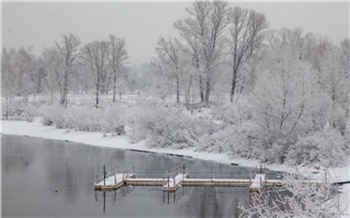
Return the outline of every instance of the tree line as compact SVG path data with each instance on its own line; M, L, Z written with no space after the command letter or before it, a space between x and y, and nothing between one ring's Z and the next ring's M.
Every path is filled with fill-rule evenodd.
M117 89L117 85L125 76L127 60L128 60L127 44L125 39L110 35L108 40L94 41L82 45L80 38L73 33L63 34L60 42L56 42L54 46L44 49L41 55L38 57L33 54L30 48L26 49L22 47L17 49L13 48L3 48L2 57L2 79L3 95L7 101L13 100L17 96L21 96L27 101L30 94L48 93L53 101L55 93L59 93L60 98L59 103L67 108L68 100L68 94L70 90L84 90L86 91L95 88L96 101L94 106L99 107L99 93L107 93L112 90L113 98L113 102L116 102Z
M206 106L220 98L233 102L235 97L242 94L249 97L251 104L255 104L266 121L256 120L265 128L283 128L290 118L300 120L309 108L305 107L314 99L320 99L316 104L321 114L322 102L332 111L332 120L340 120L345 117L349 117L349 55L349 38L338 44L326 38L309 33L305 33L300 29L292 29L285 28L278 30L269 29L269 25L265 15L250 9L243 9L239 7L230 7L226 1L195 1L186 9L187 15L174 23L174 27L178 32L178 37L159 37L155 50L157 55L150 63L133 70L127 66L128 55L126 40L112 35L106 40L89 42L83 45L76 34L64 34L54 46L45 49L39 57L35 56L30 49L20 48L3 48L2 59L2 83L4 100L9 101L18 95L28 100L28 94L48 93L53 104L54 94L59 93L59 103L67 108L69 91L93 91L95 95L95 106L99 107L100 94L112 93L114 103L119 88L126 84L149 94L166 99L176 96L176 103L184 103L190 111L198 104ZM126 71L133 78L132 85L126 81ZM333 126L344 126L336 121L332 121ZM293 123L285 133L293 131ZM272 126L272 118L278 123ZM325 103L325 99L330 101Z
M178 104L181 86L185 94L189 94L194 82L198 84L195 88L201 103L209 104L211 91L219 77L223 77L227 81L231 81L229 90L230 102L232 102L236 91L242 93L243 89L252 89L256 80L256 76L268 68L262 68L258 65L264 62L269 62L269 57L260 54L277 52L277 46L282 50L292 49L295 54L289 54L299 56L298 61L308 62L319 74L326 73L323 59L335 52L339 57L338 63L340 67L346 67L349 40L345 40L338 45L326 38L319 37L309 33L305 35L301 29L290 30L286 28L279 30L268 30L269 25L264 14L248 9L243 9L239 7L230 8L227 2L212 2L194 2L186 11L188 15L174 23L174 28L178 30L179 37L159 38L156 49L158 57L153 60L154 69L166 79L172 80L175 87L176 99ZM347 71L342 70L343 78ZM337 73L336 69L334 72L328 72L328 74ZM221 76L224 70L226 75Z
M263 42L265 31L269 26L264 14L248 9L243 9L239 7L230 8L227 2L216 1L212 2L202 1L192 3L191 7L186 8L188 16L174 23L174 28L178 30L179 34L179 38L176 37L167 39L160 37L158 41L156 50L159 57L152 63L165 74L176 82L176 87L177 103L179 103L180 83L181 77L186 77L186 93L189 95L194 82L197 83L197 87L201 103L208 105L210 99L211 91L214 85L213 80L219 76L217 71L222 70L219 66L228 65L231 69L231 76L230 101L232 102L237 87L238 79L238 74L244 62L248 61L254 54L256 50L260 48Z

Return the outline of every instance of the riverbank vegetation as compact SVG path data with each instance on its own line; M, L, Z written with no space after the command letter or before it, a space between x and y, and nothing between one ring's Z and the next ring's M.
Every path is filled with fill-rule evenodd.
M229 6L226 2L194 2L187 10L187 15L174 23L174 27L179 33L175 36L160 36L155 49L155 57L149 62L138 66L128 63L127 41L112 34L104 40L82 43L77 34L65 34L49 48L44 49L41 55L34 55L29 48L4 48L2 55L2 119L24 119L31 121L39 115L44 125L87 131L96 131L114 135L128 134L134 142L146 140L148 146L163 148L194 148L199 151L222 152L229 153L233 156L260 160L264 163L289 163L300 165L342 166L350 153L350 40L346 39L339 43L311 33L305 33L300 29L270 29L265 15L253 10Z

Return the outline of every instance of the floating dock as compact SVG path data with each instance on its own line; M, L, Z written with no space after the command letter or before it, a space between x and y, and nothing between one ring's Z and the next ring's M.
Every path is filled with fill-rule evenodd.
M281 180L272 179L268 179L268 174L266 168L263 172L261 169L259 174L256 167L250 174L249 179L231 179L209 178L190 178L189 168L180 173L180 168L176 168L178 169L172 173L167 172L162 178L136 178L134 173L129 174L127 169L121 173L118 173L115 171L105 176L105 178L96 178L95 186L95 190L99 191L116 190L124 186L161 186L164 192L174 192L181 186L212 187L249 187L249 192L262 192L265 187L280 187L284 185L284 182ZM315 183L320 184L320 182L310 182L304 182L308 184Z

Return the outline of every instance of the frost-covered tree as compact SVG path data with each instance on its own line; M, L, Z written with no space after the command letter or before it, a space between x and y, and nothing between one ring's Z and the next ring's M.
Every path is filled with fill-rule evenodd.
M109 56L109 64L112 72L113 82L113 102L117 101L116 100L117 87L117 83L122 79L122 68L128 58L128 52L127 54L126 44L127 46L125 39L121 38L117 38L116 36L110 34L109 39L109 51L110 49Z
M16 87L15 85L16 83L16 77L13 66L15 55L15 50L13 49L8 50L4 47L2 51L1 68L1 89L3 102L2 106L3 110L3 116L5 116L5 119L8 119L9 115L10 108L14 99Z
M286 139L291 142L296 140L298 135L302 135L312 129L311 115L313 108L311 100L315 97L317 93L313 84L317 76L308 62L299 59L299 56L293 51L291 43L282 40L278 42L281 46L276 46L275 49L271 49L267 59L269 66L259 77L251 97L253 106L253 116L254 120L262 129L266 133L270 136L269 143L271 147L274 141L281 138Z
M95 86L95 93L96 99L95 106L98 107L99 105L99 95L101 91L101 87L105 78L107 78L108 70L107 71L108 59L108 42L104 41L94 41L90 43L88 43L83 47L82 52L84 56L84 60L87 66L87 68L90 73Z
M181 44L180 43L176 38L167 40L162 37L160 37L157 43L156 51L157 51L159 62L160 63L159 67L161 67L164 72L169 75L169 77L174 79L175 80L176 88L176 102L180 104L180 79L181 69L179 69L180 65L179 61L180 61Z
M228 3L221 1L215 1L211 2L207 1L197 1L192 3L191 7L187 8L188 17L183 20L175 24L175 27L180 30L182 37L187 37L187 43L190 43L193 55L201 58L202 66L204 67L196 68L202 70L199 74L199 85L201 101L207 103L208 105L212 86L212 77L216 76L213 71L213 67L221 62L224 49L225 39L225 31L229 21L228 16L229 12ZM199 49L201 56L197 55L193 49ZM195 60L197 67L199 62Z
M150 74L152 79L152 83L150 93L154 94L164 100L173 93L174 87L174 80L173 78L169 76L169 72L168 71L160 60L156 59L151 62L151 69L148 73Z
M349 146L346 142L344 138L338 130L330 127L331 126L326 126L324 129L317 131L309 133L307 136L298 138L298 142L291 146L290 150L287 156L289 162L298 165L316 165L325 167L329 167L342 166L346 162L346 158L350 153Z
M341 56L342 60L341 62L343 70L345 73L343 84L344 89L342 95L343 95L342 98L344 103L343 106L346 112L346 119L349 120L350 120L350 39L346 39L341 42Z
M62 86L60 87L61 95L60 104L65 106L66 107L67 107L68 99L67 97L69 89L70 82L74 74L75 73L80 61L81 55L79 47L81 43L80 39L77 35L71 33L62 35L62 39L61 43L56 43L56 45L58 52L63 60L63 71L61 72L62 76L62 80L60 84Z
M339 129L343 134L345 133L346 119L348 112L348 107L349 103L348 99L349 93L349 51L346 41L343 41L342 48L335 45L332 42L323 40L324 41L320 41L318 53L318 60L317 64L318 68L318 80L320 87L321 85L322 90L331 101L331 107L329 111L331 113L329 123L335 128Z
M237 83L237 75L243 63L245 58L250 57L255 49L259 47L262 42L263 38L263 32L268 26L266 19L264 14L256 12L253 10L243 9L239 7L236 7L231 10L230 15L230 19L231 23L229 40L230 48L230 54L232 57L231 65L233 73L231 88L230 97L230 101L233 102L233 98L235 91Z
M64 79L63 70L64 72L64 62L63 58L59 53L56 47L53 47L48 49L44 49L43 54L42 52L42 57L45 69L47 73L46 77L45 78L45 87L50 97L51 106L53 104L55 91L56 92L57 91L61 94L60 99L64 98L63 93L64 84L63 86Z
M185 54L187 54L190 58L193 69L191 73L189 84L191 84L191 88L193 87L192 84L192 79L193 81L192 75L196 76L198 81L198 86L200 101L204 103L204 95L203 74L203 61L201 51L202 53L200 42L197 36L191 31L190 27L189 20L185 19L183 20L185 21L180 20L175 23L174 25L176 29L178 29L181 37L185 42L186 46L183 50Z

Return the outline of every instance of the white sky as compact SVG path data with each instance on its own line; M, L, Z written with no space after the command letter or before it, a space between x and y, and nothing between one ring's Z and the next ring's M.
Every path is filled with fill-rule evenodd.
M81 2L69 3L47 3L43 2L37 3L2 3L2 44L6 47L32 46L35 54L40 54L43 48L53 46L55 41L60 41L61 34L72 32L78 35L84 43L95 40L108 39L109 33L125 38L128 44L129 62L138 64L144 62L148 62L154 54L154 47L159 36L175 36L177 33L172 24L186 15L185 8L191 3L169 2L134 2L124 3L120 2L98 3L85 3ZM305 31L328 37L337 42L349 36L349 2L338 3L324 2L320 3L272 2L236 3L230 2L230 6L239 6L245 8L250 8L265 14L270 24L270 28L277 29L283 27L293 28L299 27Z

